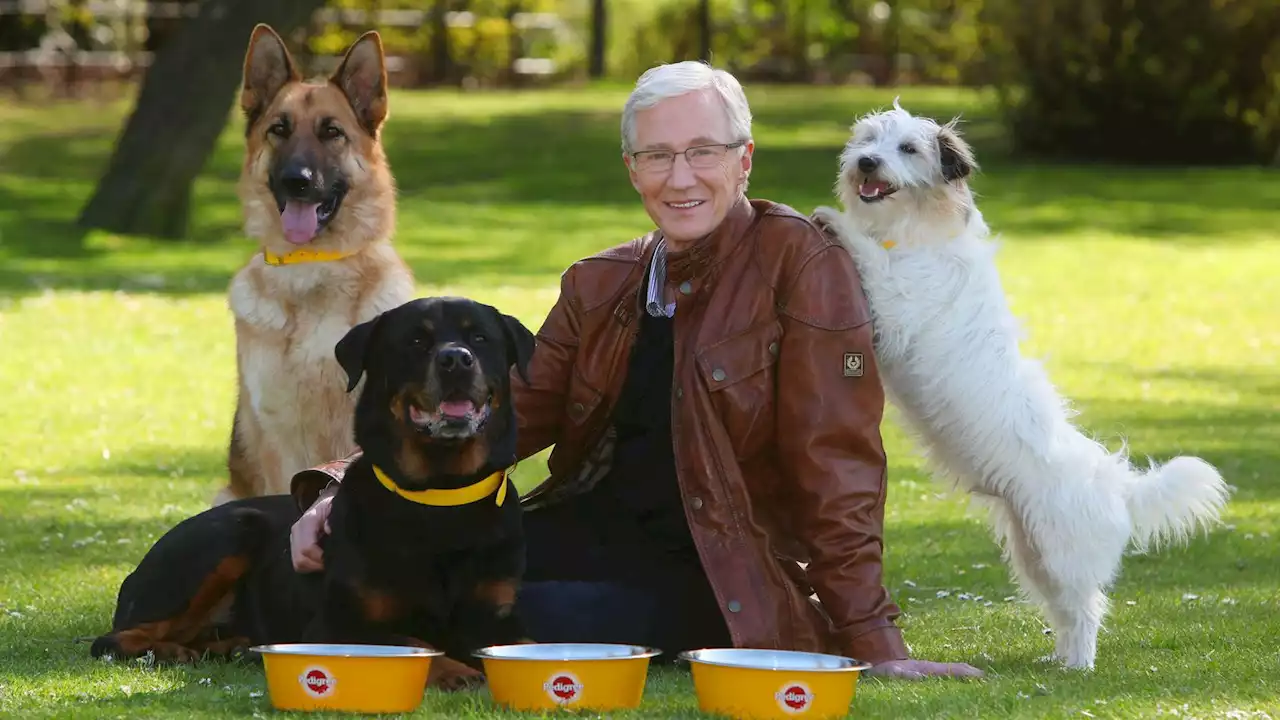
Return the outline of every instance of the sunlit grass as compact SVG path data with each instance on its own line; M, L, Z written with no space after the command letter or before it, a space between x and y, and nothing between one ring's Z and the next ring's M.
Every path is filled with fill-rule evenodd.
M985 682L862 683L854 709L859 717L1148 717L1175 710L1183 717L1262 717L1228 712L1274 711L1280 579L1276 572L1280 445L1280 245L1280 179L1252 170L1169 171L1024 165L1007 156L981 97L952 90L753 89L758 147L752 192L806 210L829 201L836 154L854 115L893 100L943 118L963 113L986 170L975 181L986 217L1005 242L1000 261L1007 288L1028 332L1026 351L1043 361L1081 411L1080 422L1114 448L1125 438L1136 458L1202 453L1238 488L1223 528L1182 548L1127 559L1094 675L1063 672L1038 660L1052 649L1037 613L1006 598L1015 593L983 524L921 474L919 461L893 419L886 425L891 480L886 536L886 582L906 613L900 621L917 656L974 663L988 671ZM124 105L102 109L0 107L0 496L0 713L20 717L217 717L270 713L260 670L215 665L168 670L94 663L76 639L107 629L118 584L154 539L182 518L205 507L222 480L234 393L234 346L223 292L232 271L254 248L239 235L233 183L239 167L240 128L233 124L198 185L192 240L173 244L96 234L82 242L70 225L104 163ZM515 94L396 93L386 137L401 196L398 245L427 293L464 293L495 304L536 327L554 300L559 273L574 259L645 232L649 225L618 159L617 114L626 89ZM685 670L655 671L640 716L695 717L697 705ZM430 693L417 716L499 717L483 691L449 698ZM543 465L526 461L516 475L525 489L542 479Z

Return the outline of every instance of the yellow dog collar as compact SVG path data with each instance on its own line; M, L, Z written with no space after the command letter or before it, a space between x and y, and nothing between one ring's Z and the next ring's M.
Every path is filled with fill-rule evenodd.
M277 266L313 262L323 262L339 260L350 256L355 253L347 252L307 249L303 248L282 255L276 254L264 249L263 253L264 261L269 265Z
M499 471L471 485L454 489L430 489L415 491L406 490L400 487L376 465L372 467L376 476L384 487L402 497L415 503L431 506L458 506L478 501L496 492L495 504L500 507L506 498L508 470Z
M890 249L896 246L897 242L893 240L879 240L881 246L886 249Z

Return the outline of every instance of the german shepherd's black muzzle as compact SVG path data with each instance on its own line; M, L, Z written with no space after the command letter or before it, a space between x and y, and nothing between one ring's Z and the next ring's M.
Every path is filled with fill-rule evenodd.
M268 184L277 204L286 238L289 242L300 245L310 242L338 213L349 187L338 166L320 162L313 152L282 153L268 178Z

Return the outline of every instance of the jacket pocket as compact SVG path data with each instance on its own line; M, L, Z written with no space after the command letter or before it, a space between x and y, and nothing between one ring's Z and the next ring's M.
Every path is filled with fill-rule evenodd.
M575 427L582 427L593 414L603 397L603 393L587 382L575 368L571 376L569 389L566 398L565 414L570 424Z
M747 459L762 451L773 440L775 417L776 366L778 361L782 331L780 323L774 319L741 333L717 342L697 352L697 365L706 388L733 445L733 450L737 459Z

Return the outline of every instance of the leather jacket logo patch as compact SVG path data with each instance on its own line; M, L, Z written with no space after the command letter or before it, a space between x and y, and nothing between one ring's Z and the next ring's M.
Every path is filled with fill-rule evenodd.
M863 354L859 352L848 352L844 353L843 372L844 377L862 377L864 373L864 363Z

